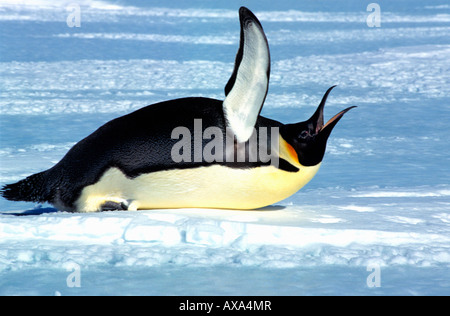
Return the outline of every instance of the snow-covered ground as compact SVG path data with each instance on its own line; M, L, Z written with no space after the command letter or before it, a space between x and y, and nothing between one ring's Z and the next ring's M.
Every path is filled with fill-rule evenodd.
M259 17L266 31L272 54L272 69L269 93L262 114L286 123L304 120L310 116L328 87L338 83L328 100L326 111L327 118L348 106L357 105L337 126L330 139L322 168L310 184L293 196L272 206L256 211L201 210L193 209L73 214L58 212L49 206L0 200L0 295L33 294L52 295L93 294L217 295L382 294L450 294L450 98L450 6L444 1L378 1L381 11L381 27L370 27L366 24L368 3L354 0L340 4L334 1L245 1L246 5ZM223 89L232 71L239 38L238 10L240 1L113 1L32 1L0 0L0 186L52 166L78 141L109 120L155 102L187 96L223 97ZM79 4L81 26L70 28L66 22L73 9L72 3Z

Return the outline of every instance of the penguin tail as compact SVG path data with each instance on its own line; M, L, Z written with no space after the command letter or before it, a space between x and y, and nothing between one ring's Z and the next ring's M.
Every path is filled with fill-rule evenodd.
M51 192L49 192L46 178L45 171L30 176L22 180L12 184L8 184L4 186L0 191L0 193L5 199L13 201L41 202L49 202L52 198Z

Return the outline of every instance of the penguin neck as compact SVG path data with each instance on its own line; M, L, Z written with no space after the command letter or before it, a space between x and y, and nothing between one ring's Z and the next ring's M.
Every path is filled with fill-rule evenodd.
M280 134L279 137L279 157L285 160L299 170L295 173L298 173L302 181L302 186L309 182L313 178L320 168L321 162L313 166L305 166L300 163L298 157L297 153L293 147L287 142L284 139Z

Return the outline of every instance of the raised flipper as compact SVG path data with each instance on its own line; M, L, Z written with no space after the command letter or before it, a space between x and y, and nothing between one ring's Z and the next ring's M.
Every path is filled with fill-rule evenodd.
M268 43L261 24L254 14L248 8L242 7L239 9L241 29L240 40L240 46L236 57L234 71L225 88L225 92L226 98L223 103L223 108L228 128L229 126L239 142L246 142L252 134L258 116L265 100L267 94L270 72L270 56Z

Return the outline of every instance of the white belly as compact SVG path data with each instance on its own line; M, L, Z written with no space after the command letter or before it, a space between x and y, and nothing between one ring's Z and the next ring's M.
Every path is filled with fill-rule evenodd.
M163 208L219 208L242 209L253 209L270 205L288 197L296 192L312 179L320 167L319 164L312 167L301 167L299 172L289 172L281 170L273 166L266 166L248 169L231 168L219 165L187 169L176 169L145 174L132 179L128 178L117 168L108 169L98 182L92 185L85 187L76 203L77 211L84 212L98 211L105 201L127 201L129 205L129 210Z

